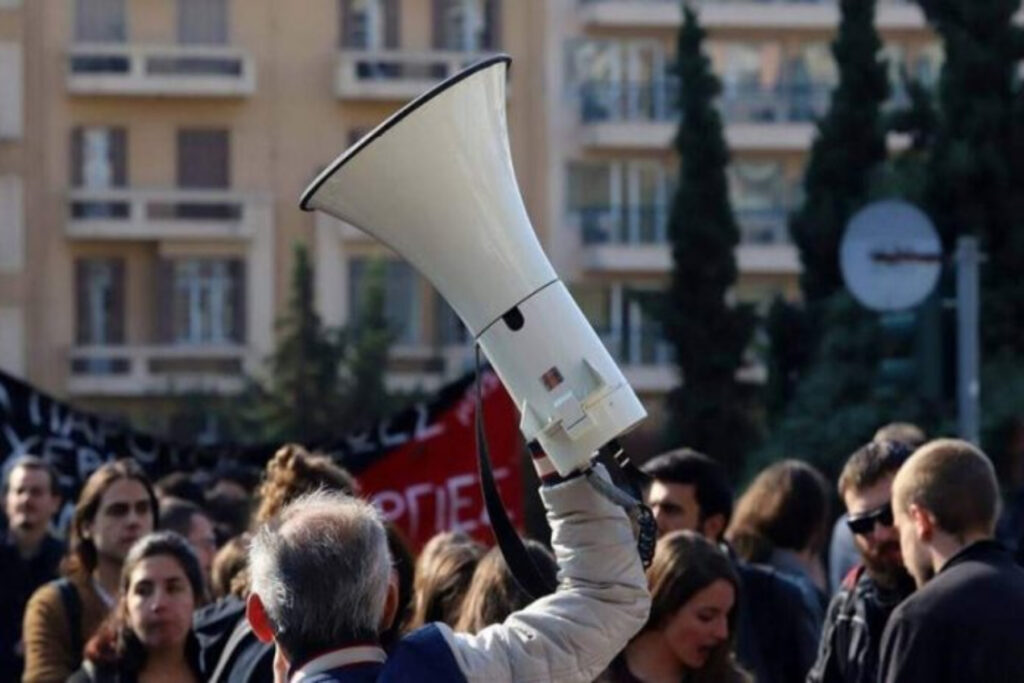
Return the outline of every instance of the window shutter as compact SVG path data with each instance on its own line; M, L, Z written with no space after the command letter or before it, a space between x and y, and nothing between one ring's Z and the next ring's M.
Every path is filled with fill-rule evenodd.
M400 43L400 9L399 0L383 0L383 4L382 9L384 13L385 21L385 47L389 49L395 49L399 47Z
M110 145L111 165L113 172L113 187L127 187L127 131L123 128L114 128L110 130Z
M83 128L75 126L71 132L71 158L70 156L71 183L72 187L78 188L83 185L83 174L82 170L83 162Z
M76 343L80 345L88 344L94 337L91 329L90 322L88 299L88 261L78 258L75 262L75 290L76 312Z
M483 48L487 50L499 50L503 42L502 29L503 29L501 0L486 0L485 11L485 39L483 43Z
M111 298L106 323L108 328L106 332L106 338L109 344L123 344L125 340L125 264L122 258L111 259L112 283Z
M353 0L340 0L340 11L339 16L340 20L339 33L339 43L342 48L350 48L359 47L354 44L351 28L354 19L353 8Z
M244 345L247 339L246 311L247 307L247 299L246 262L242 259L232 259L229 265L229 271L233 284L233 293L232 310L234 318L231 333L231 340Z
M178 130L178 185L182 188L209 188L220 189L230 187L230 148L228 130L193 129Z
M446 49L447 45L446 25L445 18L446 18L447 0L433 0L433 45L435 49Z
M166 259L161 259L157 261L155 294L156 298L155 305L153 309L156 313L155 330L157 343L166 344L172 343L174 339L174 292L173 271L174 261Z

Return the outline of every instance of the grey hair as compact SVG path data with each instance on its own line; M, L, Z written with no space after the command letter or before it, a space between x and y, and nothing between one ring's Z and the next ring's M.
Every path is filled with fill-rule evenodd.
M378 637L390 579L391 561L385 529L377 510L370 504L346 494L322 490L300 497L288 505L272 520L260 528L253 537L249 552L252 591L258 595L272 624L276 640L293 660L356 642L375 641Z

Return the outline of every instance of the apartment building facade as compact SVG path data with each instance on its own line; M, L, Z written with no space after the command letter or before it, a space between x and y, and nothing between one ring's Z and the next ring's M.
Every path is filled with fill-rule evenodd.
M498 51L513 55L508 102L513 161L533 224L559 272L649 405L678 381L655 325L644 317L643 298L665 285L671 263L665 232L675 164L669 145L676 123L672 52L682 13L674 0L305 0L301 3L247 0L0 0L0 366L81 405L126 416L153 429L168 430L184 394L237 392L274 346L274 320L285 311L295 242L309 244L316 274L316 304L327 324L346 324L358 310L370 258L387 259L386 307L397 336L389 377L393 387L429 389L463 372L471 358L467 336L451 311L422 277L357 229L330 218L297 211L298 193L334 156L411 98L483 55ZM705 1L700 14L710 34L708 50L725 87L721 103L733 156L729 182L743 233L737 299L754 301L797 296L798 258L785 233L785 213L795 202L816 116L823 112L835 74L828 48L839 15L835 1ZM882 0L878 21L893 60L926 78L935 75L942 55L914 4ZM400 201L402 188L381 187L381 201Z

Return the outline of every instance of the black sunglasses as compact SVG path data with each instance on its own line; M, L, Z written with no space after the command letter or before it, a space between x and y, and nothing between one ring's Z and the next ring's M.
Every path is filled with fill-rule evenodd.
M848 527L852 533L859 535L866 535L870 533L874 530L876 523L878 523L885 527L891 527L894 522L893 514L891 503L887 503L875 509L858 515L849 517L847 520Z

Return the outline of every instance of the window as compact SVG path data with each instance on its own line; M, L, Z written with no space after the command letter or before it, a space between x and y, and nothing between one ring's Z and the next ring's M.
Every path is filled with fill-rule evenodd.
M127 37L125 10L125 0L75 0L75 38L76 42L94 43L124 42Z
M178 345L244 343L244 263L241 259L189 258L162 262L166 287L169 283L171 308L170 341Z
M23 131L23 89L22 50L19 44L11 42L0 42L0 140L10 139L19 139Z
M440 346L461 345L471 341L470 333L454 310L439 293L435 293L435 309L437 320L437 341Z
M184 188L222 189L230 187L230 158L229 133L225 130L195 129L178 130L177 155L178 187Z
M422 341L420 306L420 281L412 267L404 261L388 260L383 263L384 293L384 313L395 335L394 343L410 345L418 344ZM351 312L350 323L356 325L363 316L370 283L371 269L376 265L372 259L364 258L353 258L349 264L349 308Z
M124 343L125 291L123 258L82 258L75 262L76 308L76 343L80 345L114 345Z
M178 40L181 44L223 45L228 43L228 15L227 0L178 0L177 4Z
M569 170L569 209L578 215L585 243L615 242L625 244L647 244L664 242L666 238L670 189L667 171L662 164L650 161L637 160L617 162L584 162L571 164Z
M436 48L457 51L477 51L498 49L500 42L500 0L434 0L434 43Z
M127 134L123 128L107 127L75 127L71 134L71 187L103 194L103 190L126 187L127 181ZM127 218L130 210L128 202L112 197L86 197L72 201L70 206L71 216L75 220Z
M376 50L397 48L399 44L399 25L400 13L397 0L341 0L341 47L349 49Z
M786 223L789 200L788 187L781 162L768 160L737 160L728 168L730 201L741 228L744 242L761 243L777 243L787 241Z

